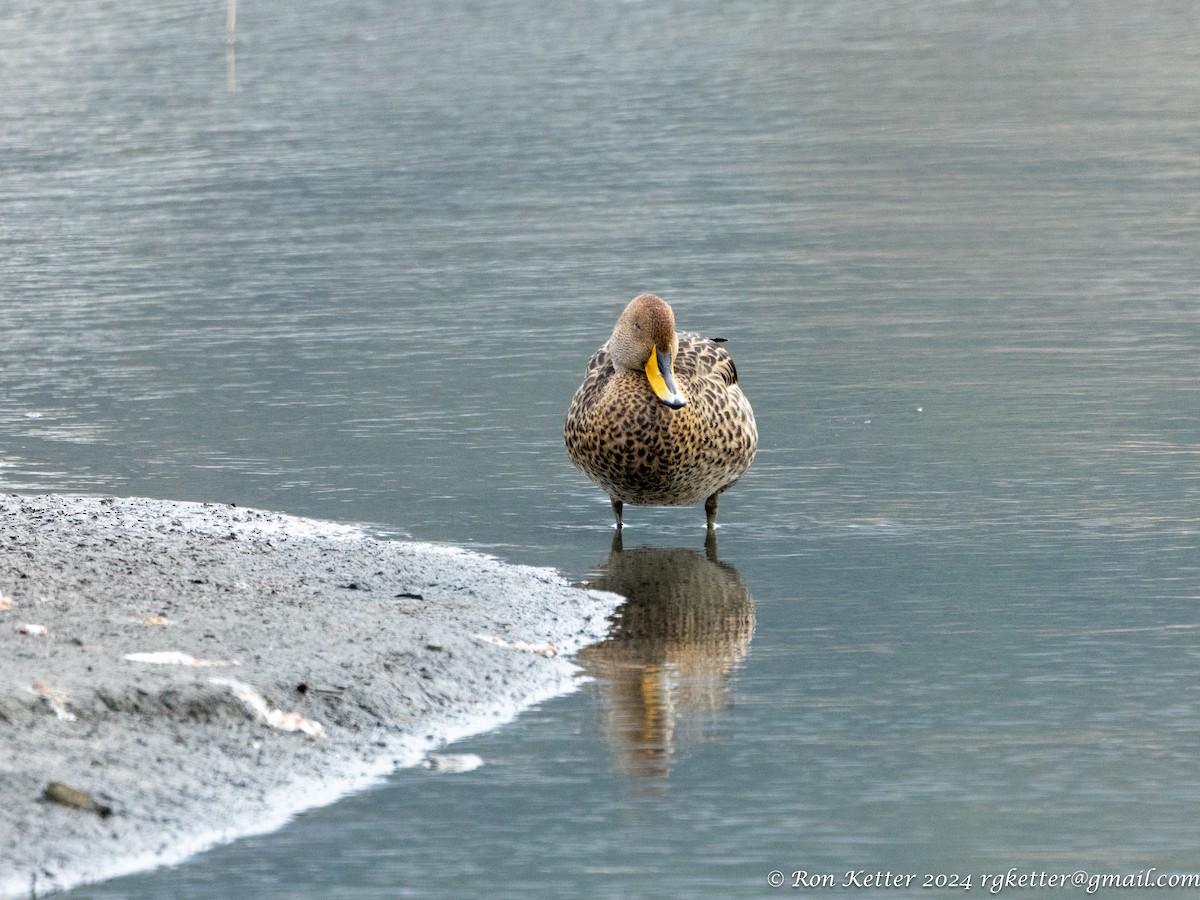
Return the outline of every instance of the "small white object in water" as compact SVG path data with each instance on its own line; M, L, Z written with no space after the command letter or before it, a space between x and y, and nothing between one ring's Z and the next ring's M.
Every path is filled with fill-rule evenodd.
M28 623L18 623L15 630L19 633L33 636L44 637L48 635L48 629L44 625Z
M203 659L177 651L154 652L126 654L123 658L129 661L166 665L182 665L203 667L226 666L238 665L238 661L228 660L215 660Z
M24 418L31 419L39 419L43 417L43 414L39 412L28 412L24 414Z
M440 772L453 773L469 772L482 766L483 762L482 758L475 754L428 754L422 763L425 768Z

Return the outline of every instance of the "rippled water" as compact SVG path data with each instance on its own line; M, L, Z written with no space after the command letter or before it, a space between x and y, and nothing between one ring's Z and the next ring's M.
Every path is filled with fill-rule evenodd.
M1192 3L722 2L241 3L236 44L225 47L223 4L14 1L0 12L0 489L81 491L223 501L375 525L385 532L460 543L624 589L632 598L611 638L580 660L595 682L463 747L487 764L461 776L402 771L387 785L177 868L78 890L78 897L365 896L761 896L771 869L973 874L1022 870L1195 871L1200 607L1198 368L1200 340L1200 16ZM681 327L726 336L760 423L761 452L746 480L722 499L719 549L705 553L702 510L627 510L624 553L613 553L608 502L564 458L560 421L587 359L628 299L648 289L672 301Z

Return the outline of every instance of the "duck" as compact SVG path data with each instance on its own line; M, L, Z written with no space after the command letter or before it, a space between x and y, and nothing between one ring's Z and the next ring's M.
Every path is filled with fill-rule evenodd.
M632 299L618 318L610 338L590 357L583 381L570 402L564 425L564 440L570 461L609 496L618 534L623 527L623 505L684 506L704 501L708 532L715 530L719 496L742 478L756 454L758 435L753 409L740 385L733 359L722 345L726 340L688 332L677 333L672 306L655 294L642 293Z

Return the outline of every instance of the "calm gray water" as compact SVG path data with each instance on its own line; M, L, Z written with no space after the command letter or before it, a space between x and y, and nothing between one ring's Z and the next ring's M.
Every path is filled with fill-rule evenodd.
M405 3L242 0L235 47L226 50L224 3L7 0L0 24L0 488L215 500L374 525L384 532L458 543L626 590L632 599L612 637L582 660L595 682L457 747L488 763L467 775L401 771L386 785L177 867L78 890L77 897L763 897L769 871L845 874L853 870L973 877L1009 870L1101 874L1200 871L1200 419L1200 13L1193 2L886 0ZM718 562L704 555L702 510L628 510L624 553L611 555L608 501L569 465L560 443L561 418L588 358L628 299L649 289L673 302L681 327L728 337L763 436L755 467L722 501Z

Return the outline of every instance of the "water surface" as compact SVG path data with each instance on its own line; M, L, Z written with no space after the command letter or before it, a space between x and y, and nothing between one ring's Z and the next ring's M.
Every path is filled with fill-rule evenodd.
M78 890L78 897L645 896L762 896L769 871L971 873L1007 871L1192 872L1200 843L1197 698L1200 276L1200 22L1192 3L685 2L241 3L236 45L226 48L223 7L14 1L0 15L0 342L0 488L216 500L373 525L383 532L462 544L628 590L631 600L608 642L583 655L588 687L461 746L487 764L461 776L402 771L387 785L175 868ZM646 289L672 301L681 327L726 337L758 417L762 449L748 477L722 500L718 548L705 553L702 510L627 510L623 553L614 554L608 501L568 464L560 442L561 417L589 356L630 297Z

